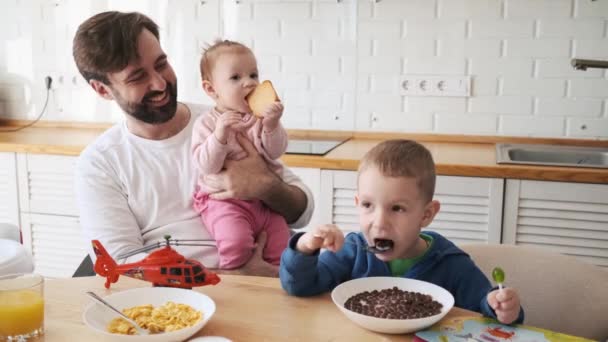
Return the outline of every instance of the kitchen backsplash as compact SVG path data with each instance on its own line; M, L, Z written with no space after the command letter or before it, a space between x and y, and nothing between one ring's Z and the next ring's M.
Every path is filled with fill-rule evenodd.
M240 40L253 48L257 56L262 79L272 79L285 105L284 125L289 128L336 129L342 130L452 133L494 135L594 138L608 139L608 70L575 71L569 63L572 58L608 60L608 0L187 0L8 0L3 2L0 54L0 118L35 119L45 103L44 76L52 75L54 82L43 120L99 122L116 122L123 116L115 105L96 96L77 72L71 54L72 39L77 26L90 15L107 10L140 11L152 17L161 27L161 42L177 74L180 100L210 103L200 87L198 64L201 49L218 37ZM403 89L404 77L430 76L449 79L470 76L471 94L460 97L406 96Z

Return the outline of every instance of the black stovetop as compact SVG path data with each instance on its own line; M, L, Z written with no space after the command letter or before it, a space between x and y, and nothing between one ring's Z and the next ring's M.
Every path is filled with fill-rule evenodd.
M326 154L332 150L336 147L347 141L349 139L335 140L318 140L296 139L290 139L288 145L286 152L288 154L313 155L318 155L322 156Z

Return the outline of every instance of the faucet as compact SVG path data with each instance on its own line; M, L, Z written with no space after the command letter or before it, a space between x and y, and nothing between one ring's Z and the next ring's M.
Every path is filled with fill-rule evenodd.
M584 71L588 69L586 68L595 68L608 69L608 61L595 60L581 59L576 59L576 58L571 60L571 63L575 70L582 70Z

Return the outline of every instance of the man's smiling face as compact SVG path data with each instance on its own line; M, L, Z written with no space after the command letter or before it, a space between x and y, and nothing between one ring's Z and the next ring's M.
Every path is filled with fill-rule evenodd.
M143 122L150 124L160 124L171 120L175 115L177 107L177 83L176 76L157 38L149 31L145 29L139 35L137 48L139 59L131 61L127 67L118 72L108 74L109 83L108 87L108 97L113 98L125 113Z

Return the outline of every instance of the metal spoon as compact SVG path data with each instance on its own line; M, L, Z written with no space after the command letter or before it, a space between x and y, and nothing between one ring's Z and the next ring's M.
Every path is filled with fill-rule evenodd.
M103 299L93 292L87 290L86 294L97 301L115 312L119 315L129 323L134 326L134 327L137 331L139 335L149 335L150 333L148 330L141 327L133 320L124 314L119 310L115 308Z
M386 252L391 249L391 247L385 246L359 246L357 243L349 241L347 241L345 242L360 247L364 250L371 253L377 254Z

